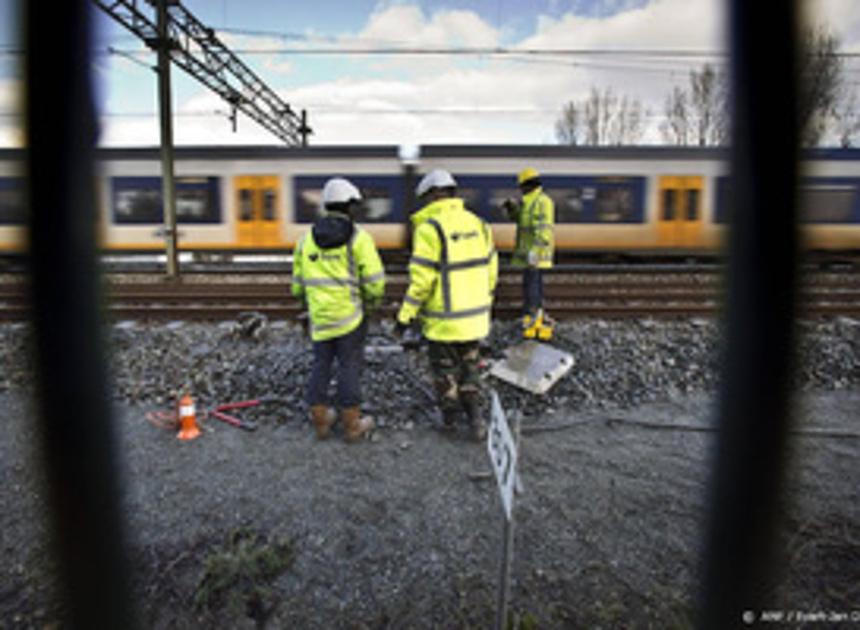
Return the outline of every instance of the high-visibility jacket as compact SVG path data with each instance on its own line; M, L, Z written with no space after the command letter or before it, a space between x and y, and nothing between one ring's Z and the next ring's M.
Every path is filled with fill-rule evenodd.
M354 225L347 217L333 217L329 215L316 224L313 230L302 237L294 252L292 285L291 289L294 296L305 301L309 311L312 341L321 341L348 334L361 324L366 308L375 308L382 302L385 282L383 265L371 236L366 230Z
M476 340L487 336L489 332L492 303L498 272L498 263L491 230L487 224L465 208L460 198L446 198L431 203L412 217L415 226L412 255L409 264L410 283L397 317L399 322L408 324L417 317L421 320L423 334L430 340L446 342Z
M511 262L513 266L522 267L529 266L529 252L533 252L538 268L551 268L553 264L554 240L553 230L554 218L554 204L551 198L543 192L542 187L538 187L524 195L517 213L517 222L516 243Z

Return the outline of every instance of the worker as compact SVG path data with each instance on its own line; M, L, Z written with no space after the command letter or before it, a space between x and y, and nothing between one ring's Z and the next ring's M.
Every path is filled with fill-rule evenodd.
M345 439L350 442L356 441L375 427L373 419L361 415L360 379L364 360L364 347L368 314L380 305L383 297L385 280L383 266L376 247L369 233L354 223L355 214L362 201L360 191L348 180L338 177L327 180L322 190L323 215L302 238L295 249L293 263L292 294L303 302L308 311L310 333L313 344L313 363L306 393L312 423L319 439L327 438L337 419L337 412L329 406L327 397L333 362L337 361L337 399Z
M411 217L413 232L412 254L409 263L409 285L397 315L396 330L401 337L417 318L429 344L428 352L436 392L446 428L454 429L457 418L464 412L474 439L483 439L486 435L486 422L481 413L480 362L479 342L489 334L493 296L497 278L498 264L491 231L485 222L465 208L463 200L457 196L457 185L452 175L445 170L433 170L420 180L415 193L422 208Z
M555 322L543 309L543 270L552 267L554 247L553 227L554 221L554 202L543 190L539 172L533 168L525 168L518 175L518 184L522 197L520 203L508 198L504 203L504 207L509 217L517 223L515 250L511 262L512 266L523 268L522 284L523 300L523 311L522 330L525 338L551 339Z

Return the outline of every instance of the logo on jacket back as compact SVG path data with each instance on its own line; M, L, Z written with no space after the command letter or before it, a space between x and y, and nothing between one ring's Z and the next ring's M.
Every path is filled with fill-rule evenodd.
M311 262L315 262L320 259L324 261L338 261L342 258L339 254L335 254L319 253L316 252L309 254L308 258L309 258Z
M477 238L479 235L476 230L473 230L469 232L452 232L450 236L451 240L457 243L460 239L467 240L473 238Z

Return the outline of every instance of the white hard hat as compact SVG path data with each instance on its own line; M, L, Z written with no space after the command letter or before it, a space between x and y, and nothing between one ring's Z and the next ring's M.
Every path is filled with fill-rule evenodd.
M359 201L362 199L361 194L357 187L344 178L337 177L328 180L323 187L322 196L322 201L324 206L331 204L346 203L352 201Z
M423 177L416 188L416 196L420 198L429 191L435 188L441 188L456 187L457 183L451 174L447 171L440 169L435 169Z

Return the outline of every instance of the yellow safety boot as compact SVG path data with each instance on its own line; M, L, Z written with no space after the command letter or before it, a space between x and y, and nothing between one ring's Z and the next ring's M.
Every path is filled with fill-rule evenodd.
M537 335L541 322L542 316L542 312L538 310L538 313L534 315L525 315L523 318L523 337L527 339L534 339Z
M311 421L315 429L317 438L321 440L327 438L330 433L332 425L336 422L337 416L335 410L325 405L313 405L310 409Z
M341 410L341 417L344 427L344 437L347 442L355 442L375 427L375 425L371 417L367 416L361 416L360 408L358 406L345 408Z
M548 341L552 339L556 321L552 318L544 313L539 327L537 331L537 338L543 341Z

